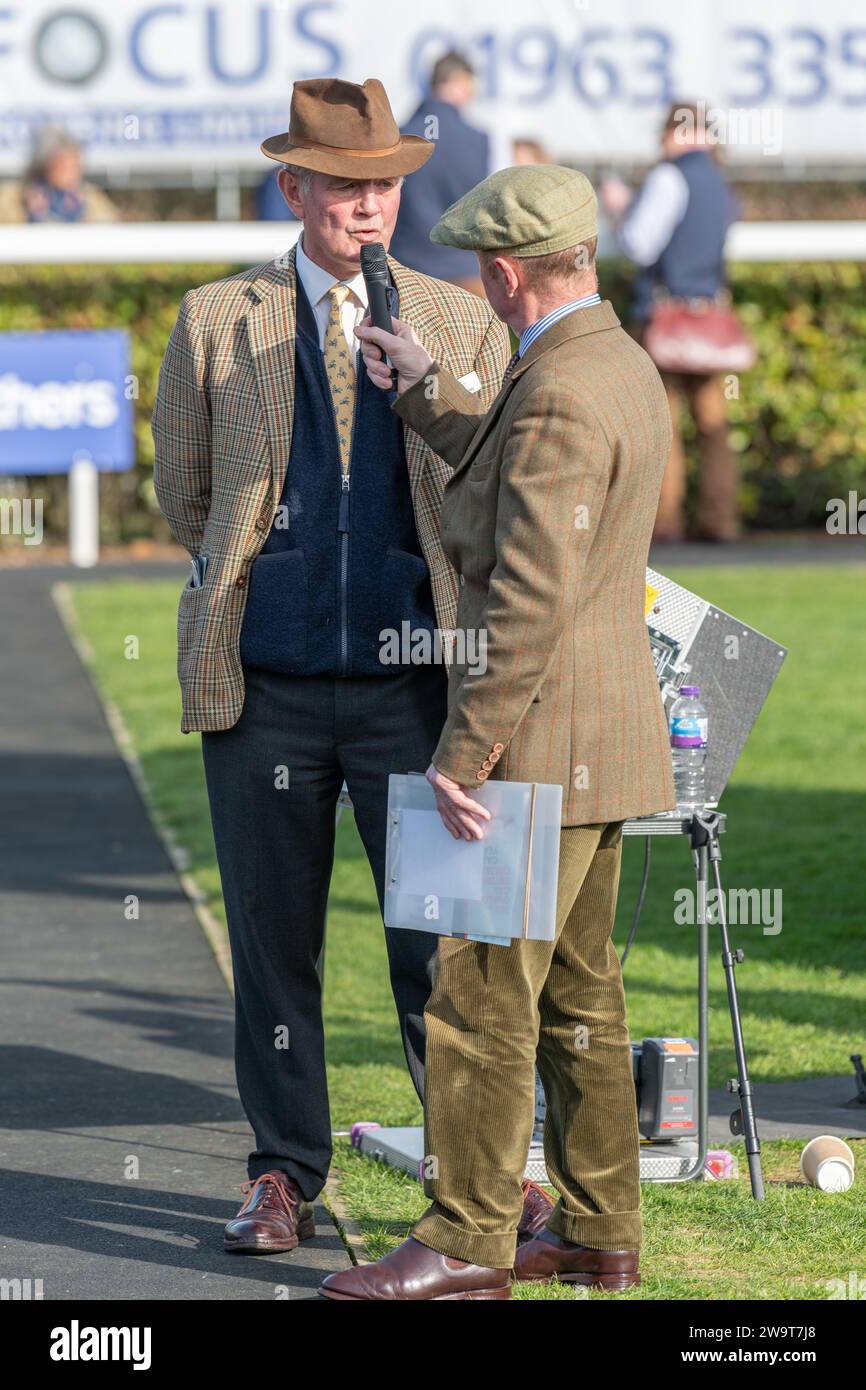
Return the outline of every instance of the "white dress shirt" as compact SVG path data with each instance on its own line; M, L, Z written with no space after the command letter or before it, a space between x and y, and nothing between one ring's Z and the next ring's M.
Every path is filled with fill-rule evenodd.
M347 283L354 293L346 297L341 309L341 317L344 334L355 359L361 343L352 330L368 313L368 295L363 275L360 271L354 278L341 282L330 272L325 270L310 259L303 250L303 232L296 243L296 271L313 309L317 323L320 349L324 350L324 339L330 313L330 303L326 292L336 283ZM471 393L481 390L481 382L474 370L458 379Z
M297 240L296 270L312 307L317 321L320 349L324 349L324 340L330 312L329 289L337 283L346 283L353 293L347 296L341 307L341 318L345 337L353 356L357 353L360 341L353 332L354 326L358 325L369 310L366 286L363 275L360 271L353 278L343 281L311 260L303 250L303 232Z

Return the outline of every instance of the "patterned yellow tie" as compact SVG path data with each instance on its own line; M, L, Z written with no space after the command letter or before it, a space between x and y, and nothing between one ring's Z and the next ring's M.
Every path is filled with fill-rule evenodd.
M323 352L324 364L334 408L342 471L344 475L348 474L355 398L355 372L353 358L348 346L341 319L341 305L351 292L349 286L335 283L328 292L330 307Z

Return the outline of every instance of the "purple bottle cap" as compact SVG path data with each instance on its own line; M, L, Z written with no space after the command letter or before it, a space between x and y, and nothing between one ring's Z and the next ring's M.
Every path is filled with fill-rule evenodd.
M697 686L685 685L680 688L679 694L683 695L700 696L700 687Z

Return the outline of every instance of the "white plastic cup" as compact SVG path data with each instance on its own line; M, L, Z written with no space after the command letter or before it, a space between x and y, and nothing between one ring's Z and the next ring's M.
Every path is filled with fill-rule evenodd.
M840 1192L849 1189L854 1179L854 1154L846 1142L837 1136L821 1135L812 1139L801 1152L800 1161L801 1174L810 1184L825 1192Z

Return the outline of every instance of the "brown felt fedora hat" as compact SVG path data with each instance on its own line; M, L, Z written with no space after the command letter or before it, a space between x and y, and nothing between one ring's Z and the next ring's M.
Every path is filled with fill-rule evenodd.
M265 139L259 147L265 155L280 162L349 178L388 178L410 173L420 167L433 153L435 144L419 136L401 134L393 115L385 89L379 79L367 79L360 85L333 77L294 81L291 101L289 131Z

